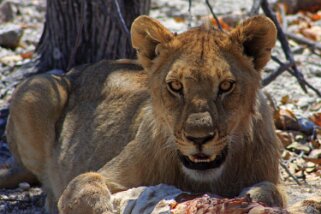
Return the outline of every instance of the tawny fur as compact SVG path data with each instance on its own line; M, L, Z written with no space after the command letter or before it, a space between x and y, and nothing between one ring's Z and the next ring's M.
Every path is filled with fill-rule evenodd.
M60 196L59 207L61 213L110 213L109 194L139 186L163 183L174 185L186 191L199 192L211 192L227 197L232 197L248 193L254 198L272 205L285 206L284 194L278 189L279 181L279 170L280 146L275 134L270 111L260 90L260 71L270 58L270 52L276 40L276 28L270 20L260 16L249 19L230 33L198 27L178 35L172 33L155 20L141 15L132 25L132 42L138 53L138 62L128 60L114 61L104 61L91 65L85 65L74 69L64 76L46 75L38 76L27 80L19 86L13 97L7 131L8 141L14 154L28 170L35 174L42 183L48 194L47 206L53 212ZM186 130L196 136L201 136L206 132L188 120L192 114L196 114L206 112L207 118L212 124L215 138L203 145L202 149L208 156L216 157L227 144L229 149L227 159L219 169L199 172L184 169L177 155L178 150L186 156L191 155L198 151L196 146L186 139ZM219 93L220 83L231 79L235 80L235 87L231 92L224 94ZM179 82L184 87L181 95L169 91L168 84L171 80Z

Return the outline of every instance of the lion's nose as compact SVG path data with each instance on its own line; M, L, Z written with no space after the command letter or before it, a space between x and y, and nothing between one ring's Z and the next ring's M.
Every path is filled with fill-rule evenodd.
M202 137L198 137L186 136L187 139L197 145L202 145L208 142L214 138L214 133L210 133L208 136Z
M209 112L201 112L199 113L193 113L189 115L185 123L184 130L186 139L196 144L201 145L213 139L214 137L214 130L212 118Z

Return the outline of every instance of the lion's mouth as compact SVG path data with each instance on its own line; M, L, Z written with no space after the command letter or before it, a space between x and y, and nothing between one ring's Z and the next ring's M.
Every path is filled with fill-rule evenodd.
M178 155L184 166L187 168L195 170L206 170L210 169L217 168L222 165L226 158L228 153L228 146L225 146L222 150L220 154L216 156L214 160L212 160L207 156L203 154L199 154L191 156L187 156L183 155L180 151L178 151Z

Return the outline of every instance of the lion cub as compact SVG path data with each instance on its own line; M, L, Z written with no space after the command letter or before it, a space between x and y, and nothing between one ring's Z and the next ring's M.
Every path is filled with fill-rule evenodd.
M74 69L64 76L48 75L40 75L25 81L17 88L12 100L7 130L7 135L11 150L20 162L41 181L47 194L47 206L50 212L56 212L57 204L61 213L111 213L110 194L143 185L170 184L187 191L196 192L212 192L225 197L233 197L249 193L253 199L275 206L285 206L284 198L278 187L279 181L279 143L276 137L269 109L260 91L261 71L270 58L271 50L275 43L277 31L274 25L268 18L261 16L251 18L229 33L203 27L194 28L176 36L157 21L146 16L140 16L133 22L131 30L132 43L138 54L138 63L129 61L104 61L91 65L84 65Z

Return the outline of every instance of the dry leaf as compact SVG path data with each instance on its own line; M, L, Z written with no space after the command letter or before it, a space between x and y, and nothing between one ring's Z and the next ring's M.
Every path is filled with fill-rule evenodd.
M220 17L221 19L222 17L222 21L228 25L234 27L236 27L241 21L242 20L244 19L246 15L242 13L234 13L230 14L226 14Z
M184 23L186 21L184 17L176 16L175 18L174 16L174 20L178 23Z
M314 158L304 157L304 160L309 161L316 164L321 164L321 158Z
M217 19L219 20L219 22L223 29L228 31L229 30L232 28L225 22L224 21L221 17ZM212 24L217 27L217 23L215 19L213 18L210 19Z
M320 11L317 13L309 13L309 17L312 21L316 21L321 20L321 12Z
M33 51L27 51L29 52L22 53L20 54L23 59L31 59L33 55Z
M308 145L299 143L298 142L294 142L288 146L287 149L291 151L295 152L299 154L302 152L304 152L306 154L310 154L308 153L312 150L311 149Z
M321 41L321 27L319 26L313 26L309 28L304 28L300 30L300 33L307 38L315 41Z
M317 111L321 109L321 102L319 102L311 104L310 108L308 109L312 111Z
M286 104L289 102L289 97L290 96L286 95L282 97L281 100L281 104L285 105Z
M289 151L285 150L284 150L282 154L282 159L284 160L288 160L293 157L293 153Z
M294 138L292 134L291 133L279 130L276 130L277 137L278 137L284 147L285 148L294 142Z
M293 112L291 110L287 109L279 109L274 112L274 119L275 125L278 129L285 130L293 130L295 131L300 130L299 124L297 119Z
M321 112L319 112L314 114L310 117L308 118L315 123L317 125L321 127Z
M8 56L5 56L1 58L0 59L0 63L6 64L7 65L11 65L16 63L22 60L22 57L19 55L12 55Z
M319 149L321 146L321 139L315 139L311 140L311 145L312 145L314 149Z

